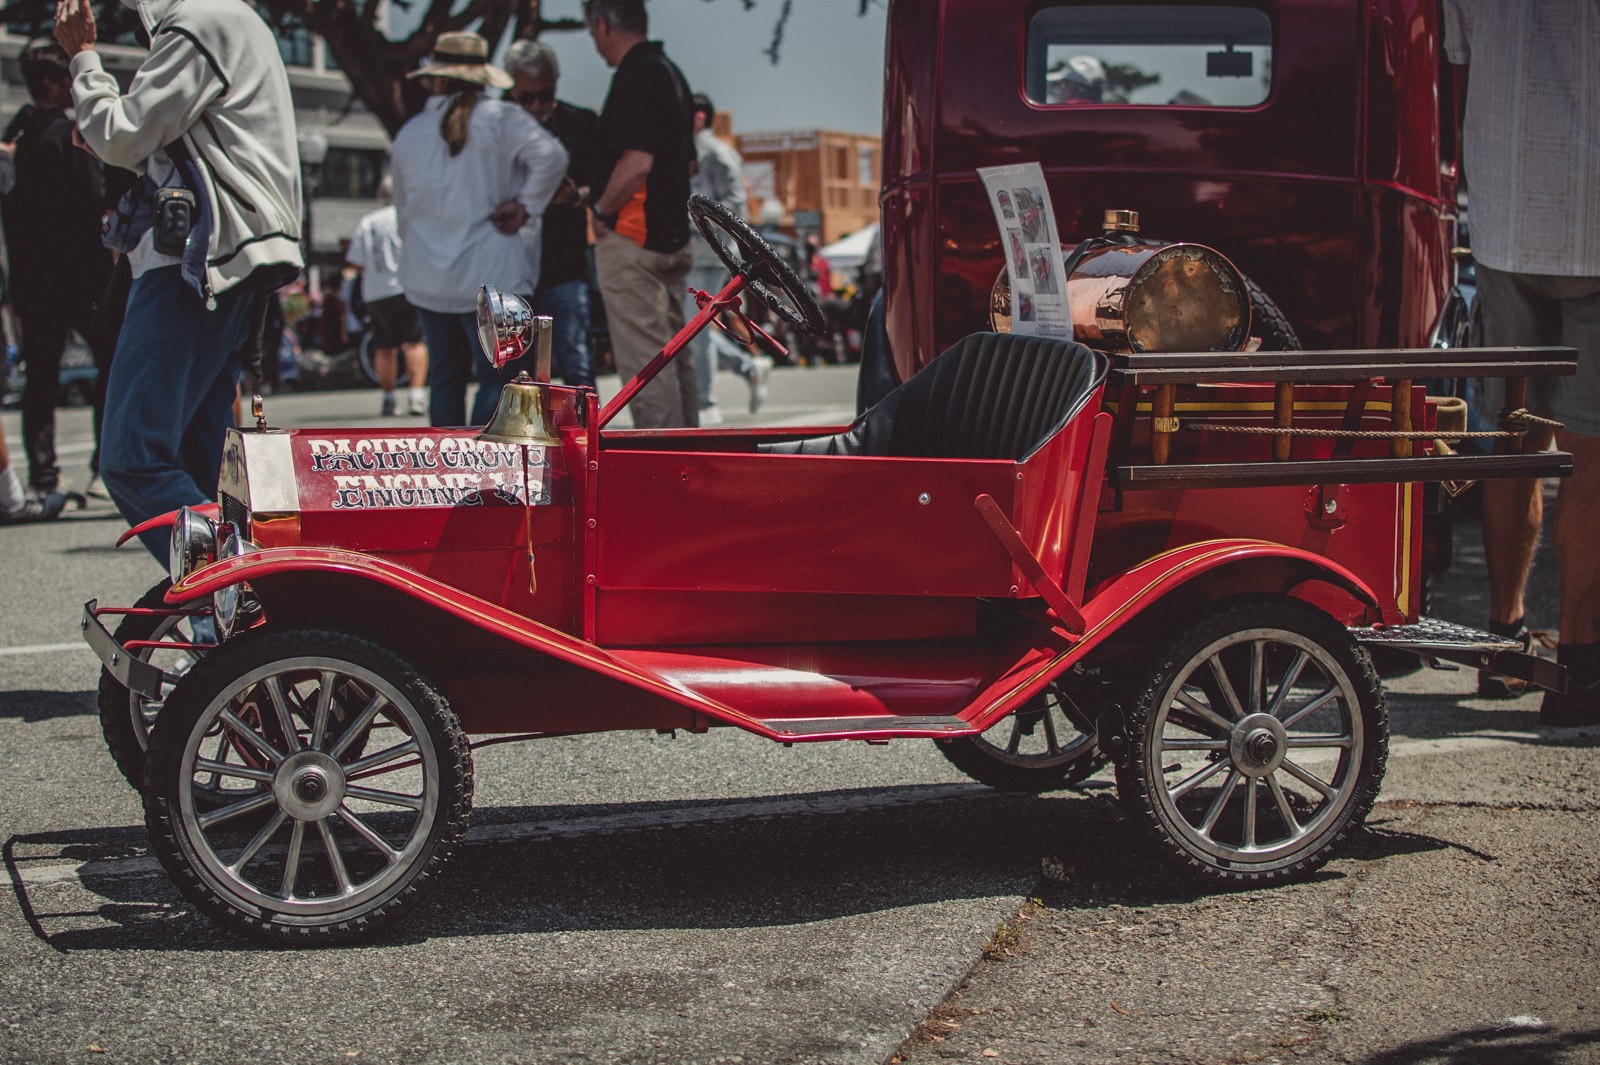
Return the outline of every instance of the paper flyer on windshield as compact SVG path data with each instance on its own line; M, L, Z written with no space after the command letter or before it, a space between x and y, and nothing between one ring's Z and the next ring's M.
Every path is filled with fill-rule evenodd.
M979 169L1001 236L1011 291L1011 329L1013 333L1070 338L1074 332L1066 295L1066 281L1053 209L1041 165L1037 162Z

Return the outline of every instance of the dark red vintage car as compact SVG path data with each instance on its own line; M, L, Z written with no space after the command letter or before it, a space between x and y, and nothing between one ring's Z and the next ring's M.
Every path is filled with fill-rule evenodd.
M1227 255L1258 288L1255 329L1268 348L1422 348L1465 327L1463 306L1452 299L1457 185L1454 80L1442 58L1438 0L1195 0L1159 3L1083 0L893 0L889 13L881 206L887 335L897 380L904 380L960 337L989 325L991 290L1004 258L976 168L1023 161L1042 162L1064 242L1095 236L1107 208L1137 210L1146 234L1207 244Z

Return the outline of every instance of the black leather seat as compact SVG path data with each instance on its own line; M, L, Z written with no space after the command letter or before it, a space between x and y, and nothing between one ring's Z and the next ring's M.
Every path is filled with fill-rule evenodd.
M964 338L862 415L845 432L828 436L760 445L760 450L775 453L1024 460L1078 412L1105 376L1106 359L1076 342L1010 334L976 333Z

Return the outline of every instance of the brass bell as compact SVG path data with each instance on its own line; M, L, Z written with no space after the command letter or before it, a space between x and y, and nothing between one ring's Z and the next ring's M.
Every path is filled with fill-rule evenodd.
M561 440L550 432L545 411L545 389L524 371L503 387L495 413L485 428L474 438L478 441L530 445L560 446Z
M531 322L534 338L536 371L540 380L535 380L524 371L503 387L494 415L475 439L480 441L527 445L559 446L562 441L550 431L546 401L553 339L552 320L548 317L536 317Z

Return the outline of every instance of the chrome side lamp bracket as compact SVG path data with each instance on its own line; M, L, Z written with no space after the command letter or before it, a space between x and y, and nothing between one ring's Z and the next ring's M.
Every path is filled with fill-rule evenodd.
M517 296L501 293L491 285L484 285L480 290L477 301L476 318L480 344L487 358L498 369L521 356L527 349L534 327L534 316L528 302Z

